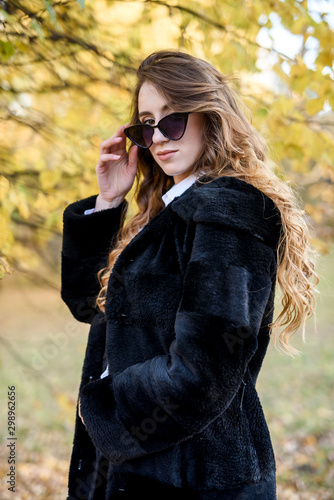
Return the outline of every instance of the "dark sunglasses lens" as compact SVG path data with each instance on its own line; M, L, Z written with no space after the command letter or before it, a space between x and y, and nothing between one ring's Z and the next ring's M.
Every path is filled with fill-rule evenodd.
M172 140L177 140L181 138L185 130L186 122L187 120L185 116L169 115L161 120L159 129L160 128L162 132Z
M149 126L147 125L143 125L141 126L142 130L142 135L144 142L144 144L147 146L145 147L150 147L152 143L153 133L154 132L152 128Z
M127 130L126 128L127 133L126 135L128 136L130 140L131 140L138 145L145 148L149 147L151 145L153 133L152 129L149 126L141 125L130 126Z

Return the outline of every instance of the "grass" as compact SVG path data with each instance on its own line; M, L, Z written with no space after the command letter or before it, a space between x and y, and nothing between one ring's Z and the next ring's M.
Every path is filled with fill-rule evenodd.
M0 430L1 447L0 462L1 477L0 495L3 500L15 498L7 489L6 476L8 470L6 442L7 436L7 386L15 385L17 401L17 484L15 499L21 500L30 499L57 500L66 498L67 475L73 436L75 407L88 331L88 325L80 324L73 318L55 290L33 287L21 277L9 276L0 284L1 336L4 340L1 345L0 372L2 390L0 396L1 413ZM308 323L306 344L300 338L293 341L293 345L303 352L293 360L270 345L258 382L258 389L272 437L277 463L278 500L333 499L334 483L334 433L332 423L334 419L333 394L334 366L332 361L334 352L333 338L334 258L333 248L329 254L320 258L318 266L321 282L319 287L321 294L318 307L317 333L314 332L312 320Z
M333 340L334 334L333 322L334 318L333 302L334 294L334 254L332 248L330 253L319 259L317 269L320 279L316 326L313 320L309 320L306 331L306 343L302 341L301 334L292 339L292 343L301 353L298 357L292 358L276 350L271 344L260 373L257 387L269 426L277 461L278 483L278 499L333 499L334 483L334 433L332 424L334 419L334 366L333 362L334 346Z

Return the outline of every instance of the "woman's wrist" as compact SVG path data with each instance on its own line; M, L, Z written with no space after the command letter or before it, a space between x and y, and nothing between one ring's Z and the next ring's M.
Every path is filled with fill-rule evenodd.
M111 200L107 201L99 194L96 199L95 210L95 211L99 211L111 208L115 208L119 206L125 198L122 196L116 197Z

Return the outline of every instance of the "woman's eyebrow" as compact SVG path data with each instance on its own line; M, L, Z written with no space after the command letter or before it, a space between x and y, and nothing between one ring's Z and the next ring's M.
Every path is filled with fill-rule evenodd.
M144 115L152 115L154 114L150 111L144 111L140 113L139 112L138 118L139 118ZM161 109L162 112L169 110L170 108L166 103Z

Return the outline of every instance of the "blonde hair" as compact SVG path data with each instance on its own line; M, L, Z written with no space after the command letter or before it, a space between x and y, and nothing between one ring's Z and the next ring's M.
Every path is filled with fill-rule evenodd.
M154 85L175 112L185 111L203 113L205 120L203 134L205 147L193 168L193 172L203 171L211 180L221 176L233 176L247 182L260 190L276 204L281 214L282 228L279 244L277 250L277 280L282 293L282 310L274 322L270 325L270 332L274 339L275 345L291 355L299 352L288 343L293 334L301 327L304 339L306 318L315 313L315 288L319 280L315 272L314 255L309 243L309 231L304 218L304 213L298 206L297 199L292 189L278 178L270 168L268 158L268 148L264 140L247 119L245 107L239 102L239 95L233 84L232 80L223 75L209 63L183 52L168 50L153 53L142 62L137 73L137 83L133 96L131 124L138 124L138 95L143 82L148 82ZM149 150L139 148L135 190L138 211L118 232L115 246L109 255L107 267L98 272L101 288L97 300L98 307L104 312L108 281L116 258L143 226L165 207L161 197L174 183L173 178L166 175L154 160ZM285 328L278 334L279 327Z

